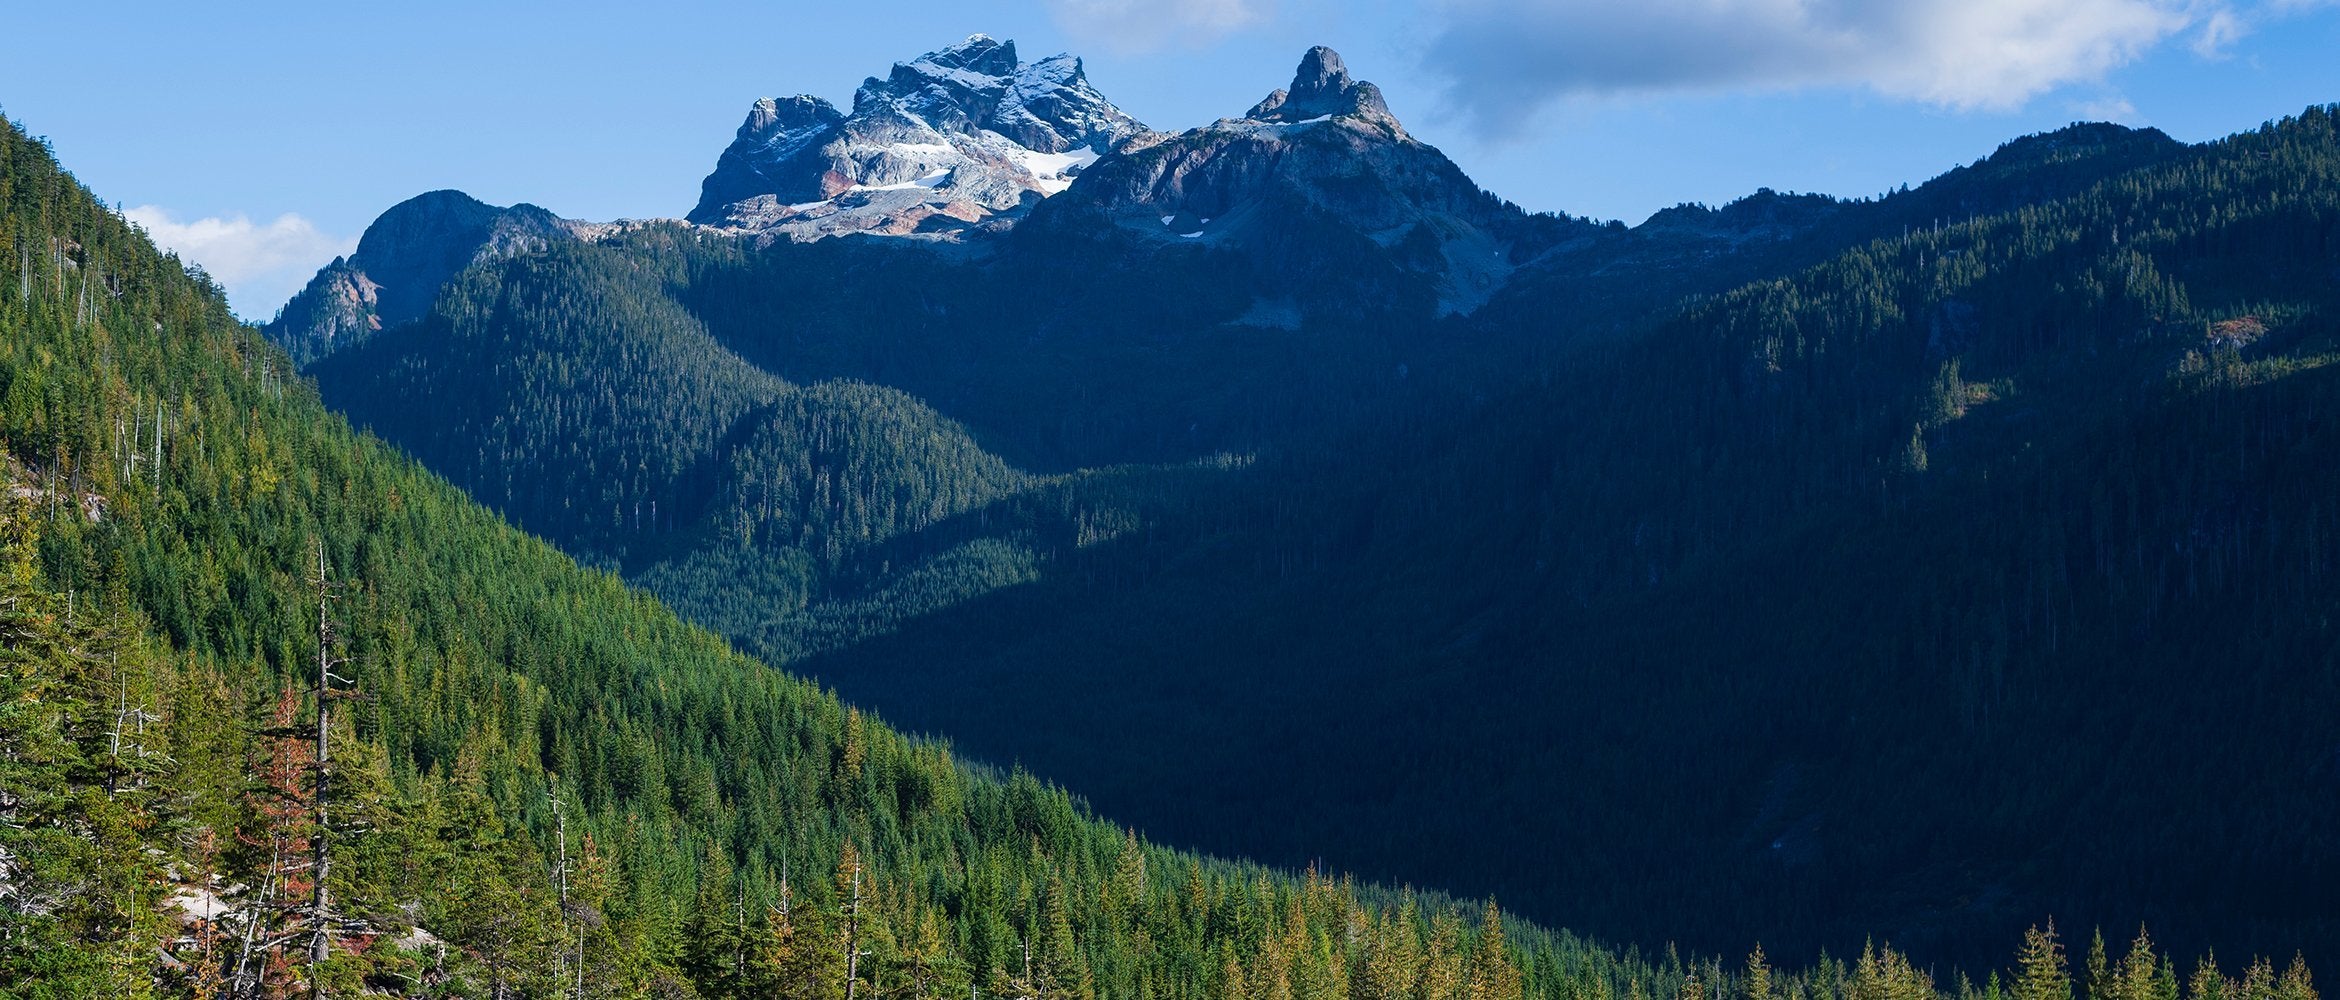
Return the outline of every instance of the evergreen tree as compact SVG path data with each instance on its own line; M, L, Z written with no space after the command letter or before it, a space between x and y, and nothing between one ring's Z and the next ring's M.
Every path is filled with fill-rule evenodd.
M686 919L682 971L696 986L701 995L711 998L743 998L748 996L746 921L743 899L728 852L710 841L703 849L696 896Z
M1468 996L1473 1000L1522 1000L1523 982L1519 967L1507 950L1501 916L1495 903L1491 898L1484 908L1472 959Z
M2062 946L2058 940L2052 919L2044 929L2035 926L2027 930L2019 957L2013 993L2014 1000L2071 1000L2071 984Z

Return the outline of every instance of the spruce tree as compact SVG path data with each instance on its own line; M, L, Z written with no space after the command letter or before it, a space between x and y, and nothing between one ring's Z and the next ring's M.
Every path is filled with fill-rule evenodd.
M711 999L745 997L745 952L743 904L738 894L740 890L728 852L709 840L703 848L697 894L686 918L682 971L692 981L701 995Z
M2056 935L2054 924L2050 919L2044 930L2036 926L2027 930L2022 948L2018 956L2017 976L2013 992L2014 1000L2071 1000L2071 983L2063 949Z
M1485 904L1472 960L1469 997L1473 1000L1521 1000L1523 993L1522 974L1507 951L1500 913L1495 902L1491 899Z
M1745 1000L1772 1000L1772 971L1759 942L1747 957L1742 981Z

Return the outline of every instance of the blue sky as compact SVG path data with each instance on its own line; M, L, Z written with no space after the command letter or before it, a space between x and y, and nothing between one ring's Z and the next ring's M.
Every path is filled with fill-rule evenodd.
M496 204L525 201L588 220L681 215L754 97L810 92L844 105L861 78L977 31L1016 40L1026 58L1072 50L1107 97L1156 128L1180 128L1239 113L1288 76L1307 45L1333 45L1359 77L1377 82L1414 135L1442 148L1485 186L1529 208L1635 221L1673 203L1726 201L1759 187L1867 196L1977 158L2005 139L2087 118L2159 127L2184 140L2205 140L2340 97L2340 4L2330 0L1059 0L901 4L412 2L377 5L255 2L220 5L89 2L12 12L0 76L0 109L51 141L81 179L222 279L240 313L262 319L386 206L425 190L454 186Z

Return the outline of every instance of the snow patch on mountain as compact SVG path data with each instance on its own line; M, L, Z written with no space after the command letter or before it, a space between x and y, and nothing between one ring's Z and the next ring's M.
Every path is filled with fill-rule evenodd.
M1101 153L1093 148L1084 147L1061 153L1047 153L1024 149L1015 155L1016 161L1036 179L1043 194L1052 195L1067 189L1077 174L1100 158Z

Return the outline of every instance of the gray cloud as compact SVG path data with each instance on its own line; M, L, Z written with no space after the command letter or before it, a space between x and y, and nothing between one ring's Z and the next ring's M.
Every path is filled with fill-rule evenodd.
M1501 134L1517 129L1539 109L1564 99L1607 95L1845 86L1958 110L2013 108L2066 83L2097 79L2177 34L2198 32L2197 44L2222 45L2240 30L2232 7L2217 0L1449 0L1439 9L1444 26L1428 45L1427 66L1452 84L1451 97L1484 133Z

